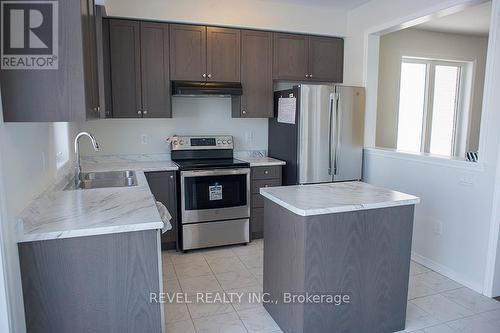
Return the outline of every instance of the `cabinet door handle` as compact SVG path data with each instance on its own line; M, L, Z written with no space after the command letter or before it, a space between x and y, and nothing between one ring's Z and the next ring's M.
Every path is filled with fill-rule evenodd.
M242 110L242 114L245 115L246 114L246 110Z
M206 78L206 74L205 73L201 75L203 76L201 77Z
M307 78L309 78L309 75L307 74L304 76Z
M170 175L170 179L173 179L175 177L172 175Z
M212 76L212 74L208 74L208 78L211 78Z
M312 78L314 76L311 74L309 74L309 78Z
M265 170L264 173L265 174L267 175L269 172L268 170Z
M139 110L138 109L137 114L141 115L143 113L141 112L143 111Z
M100 107L98 106L96 107L94 107L93 110L94 112L99 113L100 109Z
M146 111L145 109L143 112L143 115L147 115L148 113L147 109Z

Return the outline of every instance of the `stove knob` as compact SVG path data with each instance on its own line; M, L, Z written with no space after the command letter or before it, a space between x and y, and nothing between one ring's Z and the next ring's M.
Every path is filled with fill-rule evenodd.
M227 143L230 144L232 143L232 140L228 140Z
M226 144L226 140L224 140L223 139L222 144Z
M177 139L176 141L175 139L173 142L174 145L177 145L178 143Z
M183 145L184 143L183 139L182 141L181 139L179 142L180 145Z
M219 140L218 139L217 144L221 144L221 140Z

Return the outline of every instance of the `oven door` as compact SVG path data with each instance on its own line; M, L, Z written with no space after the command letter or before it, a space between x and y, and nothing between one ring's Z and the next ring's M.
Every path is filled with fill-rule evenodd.
M181 171L181 200L182 224L233 219L248 218L250 214L250 168L238 168L236 169L196 170L190 171Z

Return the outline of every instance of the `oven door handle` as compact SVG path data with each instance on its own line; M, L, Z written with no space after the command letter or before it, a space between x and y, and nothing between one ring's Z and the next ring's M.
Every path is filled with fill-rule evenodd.
M199 170L185 171L181 171L181 177L187 177L208 176L217 176L232 175L249 174L250 172L250 168L239 168L235 169L227 169L205 170Z

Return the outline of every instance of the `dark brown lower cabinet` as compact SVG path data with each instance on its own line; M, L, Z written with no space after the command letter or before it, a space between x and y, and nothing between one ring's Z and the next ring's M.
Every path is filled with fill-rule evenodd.
M264 238L264 202L263 198L259 193L260 188L282 185L282 166L264 166L260 167L251 167L251 207L250 226L252 239Z
M178 231L177 233L178 228L177 223L178 223L177 204L177 179L175 170L162 172L149 172L145 173L150 188L156 200L164 204L169 211L172 217L171 223L172 225L172 229L163 234L161 238L162 244L162 249L177 249Z

